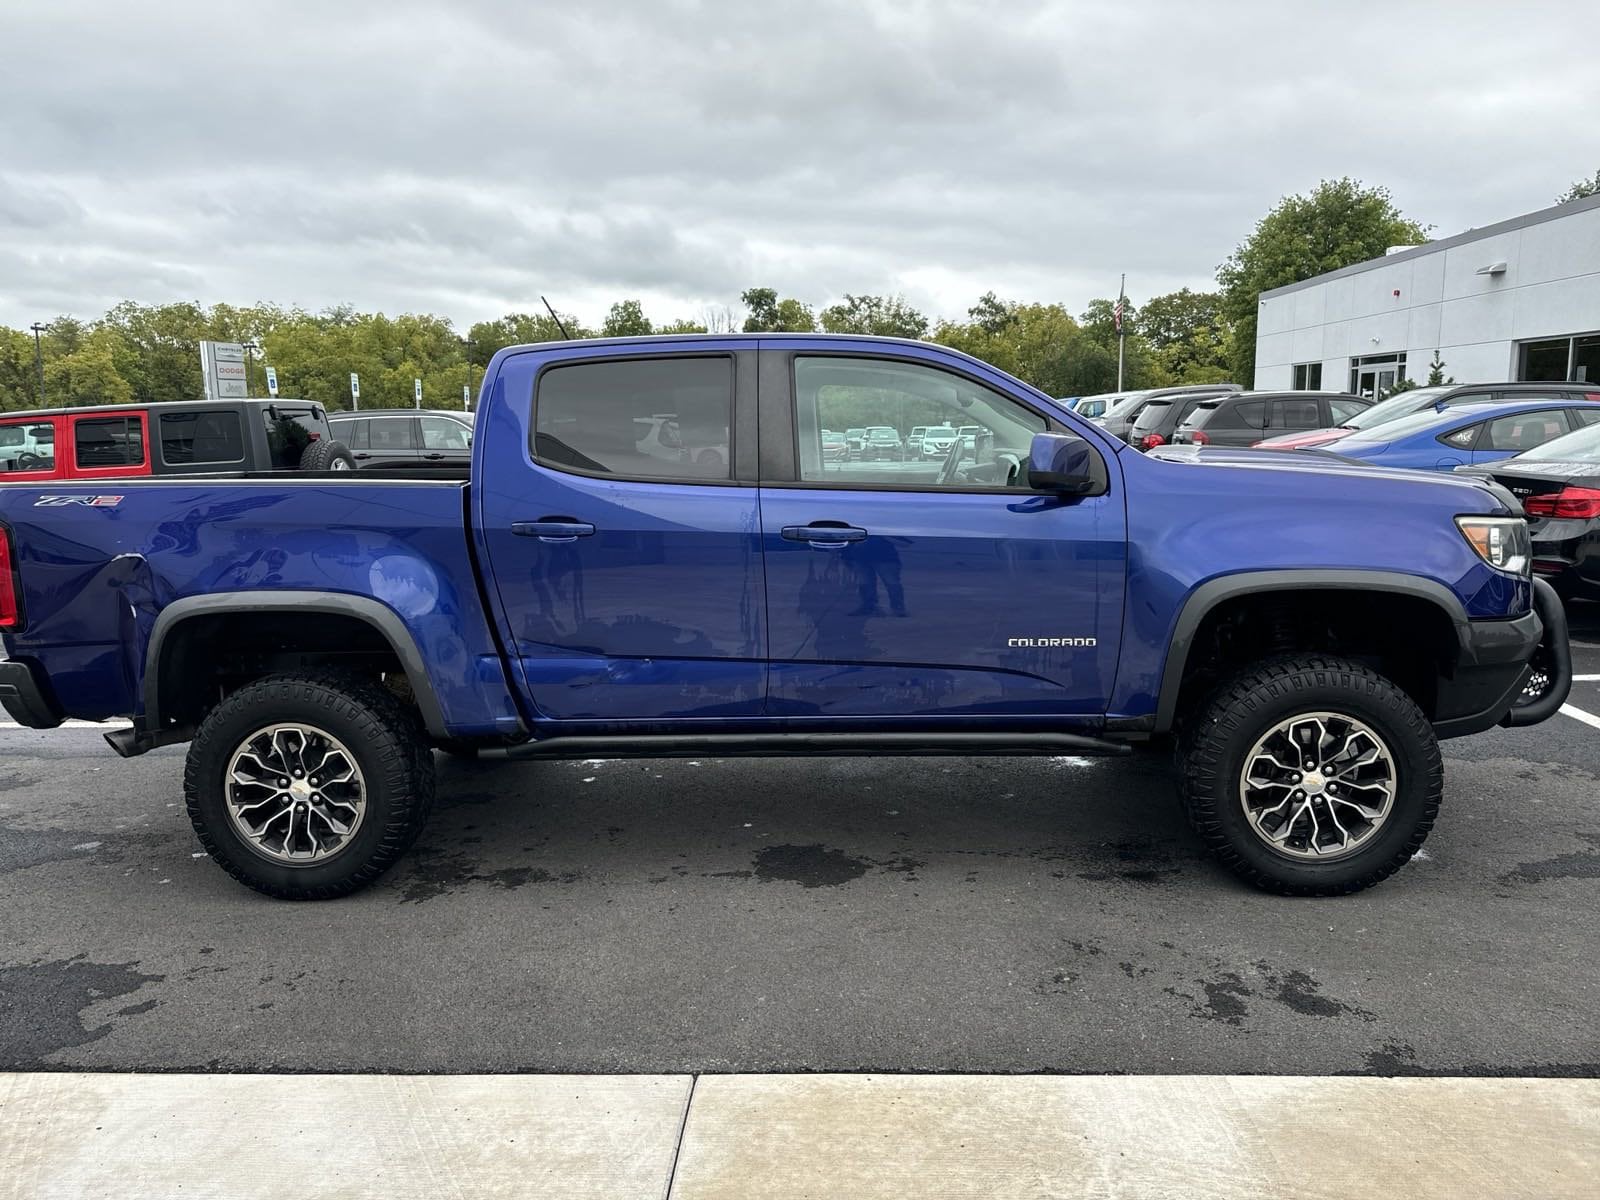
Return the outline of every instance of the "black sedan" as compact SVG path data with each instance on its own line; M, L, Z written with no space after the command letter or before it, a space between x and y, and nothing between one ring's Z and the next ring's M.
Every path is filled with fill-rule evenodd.
M1535 573L1547 579L1564 598L1577 597L1600 599L1600 424L1594 424L1490 467L1461 468L1462 472L1489 476L1513 493L1523 506L1532 539Z

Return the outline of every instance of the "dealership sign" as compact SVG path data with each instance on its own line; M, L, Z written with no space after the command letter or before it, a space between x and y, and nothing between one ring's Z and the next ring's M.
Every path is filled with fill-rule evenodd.
M207 341L200 341L199 346L206 399L223 399L246 398L248 394L248 382L243 345L239 343Z

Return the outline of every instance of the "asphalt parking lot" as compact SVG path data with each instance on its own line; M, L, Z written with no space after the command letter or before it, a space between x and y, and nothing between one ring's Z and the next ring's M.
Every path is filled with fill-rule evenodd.
M0 1069L487 1072L871 1071L1600 1075L1600 729L1566 713L1539 727L1447 743L1447 799L1424 856L1379 888L1342 900L1282 900L1248 891L1199 855L1175 805L1167 760L853 760L742 762L440 763L440 806L417 848L380 886L343 902L277 904L237 886L200 854L180 805L181 748L122 763L87 729L0 731ZM1570 706L1600 718L1600 607L1574 611L1576 683Z

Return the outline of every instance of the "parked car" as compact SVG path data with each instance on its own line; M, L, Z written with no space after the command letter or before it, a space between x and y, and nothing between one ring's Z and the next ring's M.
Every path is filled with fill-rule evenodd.
M957 429L951 426L930 426L925 431L922 443L922 457L926 459L933 458L944 460L948 455L951 447L959 436Z
M0 446L11 452L0 454L0 481L111 478L294 470L341 471L355 467L350 451L336 439L322 405L294 399L239 399L73 408L0 414Z
M147 480L114 489L0 483L0 704L26 727L130 716L107 740L124 756L188 741L183 794L201 845L233 878L275 897L322 900L367 886L404 855L423 827L435 787L431 747L524 759L858 754L1127 755L1130 745L1180 729L1178 788L1198 838L1244 880L1282 894L1342 895L1380 882L1416 854L1438 814L1444 776L1437 739L1541 721L1558 711L1572 680L1564 612L1552 588L1530 575L1527 527L1502 487L1449 474L1357 470L1316 457L1240 451L1178 463L1140 454L1001 371L944 346L883 339L761 334L615 340L602 358L584 341L500 349L488 365L470 479ZM805 451L823 392L864 388L901 404L953 404L992 433L938 462L824 465ZM632 424L687 405L738 448L718 475L640 452Z
M1347 437L1319 448L1344 457L1385 466L1446 471L1465 465L1479 465L1506 459L1600 421L1600 405L1582 399L1557 401L1547 400L1499 401L1452 406L1440 412L1429 409Z
M1500 399L1583 399L1600 402L1600 387L1592 383L1494 383L1490 384L1427 386L1402 392L1369 407L1345 421L1336 421L1333 426L1304 433L1291 433L1272 437L1256 443L1257 447L1271 449L1296 449L1325 445L1344 437L1429 408L1440 411L1449 406Z
M1170 440L1174 444L1185 444L1250 447L1272 433L1305 433L1352 417L1370 403L1363 398L1341 394L1303 391L1282 392L1241 392L1200 400L1176 428Z
M329 419L337 437L349 447L358 469L387 468L469 468L474 424L473 414L446 410L396 409L366 409L332 414ZM670 457L679 457L676 448Z
M1239 392L1238 385L1227 383L1155 389L1124 394L1097 422L1113 435L1126 441L1134 423L1147 405L1153 402L1174 397L1212 397Z
M862 458L870 461L898 460L904 457L902 441L897 429L887 426L872 426L867 429L863 442Z
M1199 396L1177 396L1154 399L1143 406L1127 437L1130 444L1145 451L1173 442L1176 433L1201 405L1211 405L1213 410L1226 404L1237 404L1242 414L1248 412L1244 405L1255 405L1257 401L1240 401L1237 397L1247 397L1255 394L1241 392L1222 398ZM1310 398L1308 403L1315 406L1315 420L1340 420L1357 414L1371 404L1369 400L1353 395L1329 393L1295 393ZM1279 404L1276 408L1270 405L1263 406L1264 419L1294 419L1296 414L1292 405ZM1197 424L1188 426L1191 433L1200 428Z
M1517 497L1526 516L1532 541L1533 573L1548 580L1564 599L1574 597L1600 600L1600 423L1589 421L1584 427L1490 467L1459 467L1458 472L1487 475Z
M833 462L840 462L847 460L848 450L846 438L843 432L828 430L822 430L820 435L821 441L821 450L824 461Z
M912 428L905 440L905 453L908 458L920 457L921 453L921 444L925 433L928 427L920 425Z
M848 428L845 433L847 446L847 458L853 462L862 458L867 431L865 427Z

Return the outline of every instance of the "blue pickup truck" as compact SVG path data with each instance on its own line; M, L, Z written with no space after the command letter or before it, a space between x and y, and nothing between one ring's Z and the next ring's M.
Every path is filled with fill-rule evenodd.
M1547 719L1563 702L1572 676L1561 604L1530 572L1528 532L1514 499L1491 481L1366 468L1323 455L1199 449L1146 457L1035 389L962 353L926 343L816 334L594 340L508 348L495 355L483 384L472 465L462 478L269 474L0 484L0 700L18 723L44 729L71 718L133 720L107 739L124 756L189 742L183 790L200 843L237 880L278 898L332 898L368 884L405 853L425 821L434 791L434 751L518 758L839 755L1118 755L1173 734L1181 801L1200 839L1246 881L1283 894L1344 894L1381 881L1415 854L1436 818L1444 782L1437 739ZM942 456L854 461L825 453L823 431L875 426L972 428Z

